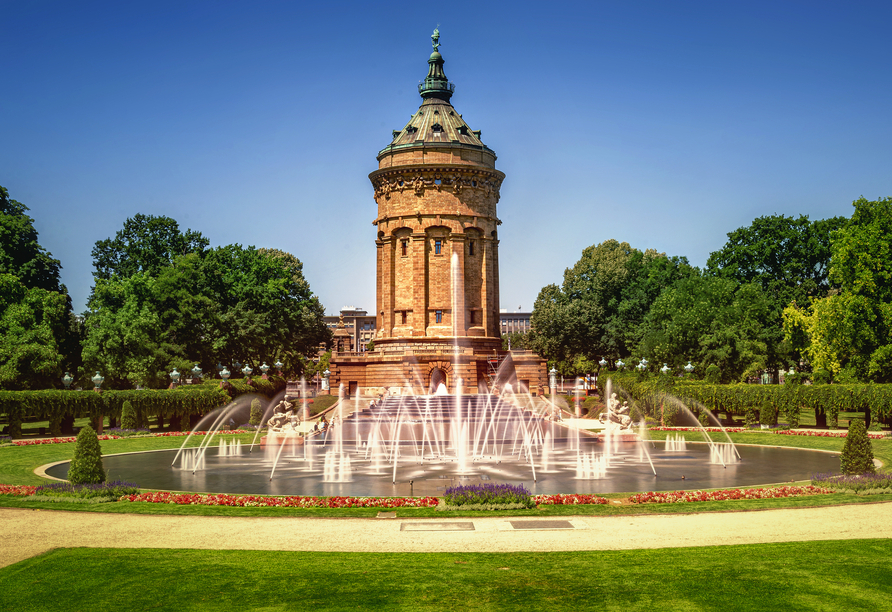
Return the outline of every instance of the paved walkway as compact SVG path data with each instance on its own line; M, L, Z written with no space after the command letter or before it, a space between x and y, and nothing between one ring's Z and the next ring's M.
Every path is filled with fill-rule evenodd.
M57 547L166 548L356 552L492 552L612 550L840 539L892 538L892 503L875 504L743 512L644 516L524 518L490 517L459 519L370 519L166 516L128 515L7 508L0 509L0 568ZM539 529L523 529L537 522Z

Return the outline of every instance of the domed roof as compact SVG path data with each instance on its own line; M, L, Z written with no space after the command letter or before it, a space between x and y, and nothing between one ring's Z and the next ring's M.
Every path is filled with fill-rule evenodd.
M447 146L466 146L493 152L481 141L481 130L473 131L449 102L454 90L454 84L449 82L443 71L444 61L436 46L428 61L429 71L427 76L418 86L423 101L417 112L413 114L404 128L392 131L393 139L389 146L379 152L379 157L396 149L415 146L428 146L432 144L441 144ZM437 46L439 36L435 30Z

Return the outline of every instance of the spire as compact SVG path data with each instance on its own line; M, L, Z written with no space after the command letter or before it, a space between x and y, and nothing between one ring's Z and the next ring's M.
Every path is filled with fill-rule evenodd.
M444 60L438 50L439 44L439 30L435 29L431 37L434 50L428 61L429 65L429 70L427 76L422 83L419 83L419 92L422 98L437 98L448 102L454 92L454 84L449 82L443 70Z

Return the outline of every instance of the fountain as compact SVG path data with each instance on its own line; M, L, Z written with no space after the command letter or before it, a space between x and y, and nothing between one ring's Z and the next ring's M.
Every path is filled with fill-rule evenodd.
M598 418L570 419L573 408L527 394L517 394L506 384L502 394L446 394L440 387L431 395L393 395L368 399L343 399L327 412L325 429L299 419L290 403L272 400L265 413L267 433L257 446L206 435L199 447L104 457L110 477L133 480L148 488L237 493L311 495L438 495L451 485L496 482L526 485L534 493L597 493L725 487L800 480L814 473L831 471L839 463L835 455L786 448L736 447L731 443L693 442L681 433L671 433L660 447L645 438L647 430L637 409L610 392L605 411ZM246 412L251 398L243 398L205 417L198 426L213 431L241 410ZM50 469L52 475L64 477L67 464Z

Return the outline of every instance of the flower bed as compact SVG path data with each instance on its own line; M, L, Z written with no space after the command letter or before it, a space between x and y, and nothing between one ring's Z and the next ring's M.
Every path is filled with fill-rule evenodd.
M21 496L33 496L37 488L36 486L21 486L0 484L0 494L4 495Z
M175 504L181 505L233 506L242 507L284 507L307 508L362 508L435 507L440 501L435 497L414 498L347 497L313 497L291 496L285 497L215 494L184 494L165 492L154 492L122 496L119 501Z
M768 499L815 495L836 493L831 489L809 485L807 486L786 486L774 488L739 489L731 489L712 491L698 491L652 492L641 493L630 496L630 502L635 504L648 503L679 503L749 499Z
M539 495L533 496L534 502L538 505L574 505L589 504L593 505L602 504L608 504L608 499L601 497L592 495L576 494L558 494L554 495Z
M49 438L30 440L15 440L10 443L16 446L23 446L49 444L58 444L75 442L77 438L73 436L72 437L54 438ZM190 432L159 432L155 433L147 433L144 437L178 437L190 435ZM249 433L244 430L239 429L237 430L222 430L213 433L225 435ZM98 440L116 440L123 439L125 436L103 434L98 436ZM196 431L191 434L200 436L212 433L207 431Z
M711 432L744 433L750 432L761 433L770 433L780 435L825 437L844 438L848 435L846 431L806 430L772 430L750 429L742 427L731 427L723 429L715 427L707 427L703 428L695 427L665 427L660 426L648 428L653 431L678 432L700 432L704 431ZM882 439L886 437L884 433L874 433L868 432L868 436L872 439Z
M653 431L680 432L700 432L704 431L711 432L743 433L751 430L744 427L731 427L722 429L718 427L671 427L658 426L648 428Z
M847 438L847 432L845 431L834 432L821 430L808 430L804 431L782 430L772 432L779 435L788 435L807 436L822 437L843 438ZM885 434L881 433L872 433L868 432L868 437L872 439L881 439L885 438Z
M892 474L869 474L852 475L834 474L818 474L813 477L812 484L840 490L844 490L856 492L873 491L880 491L888 493L892 493Z

